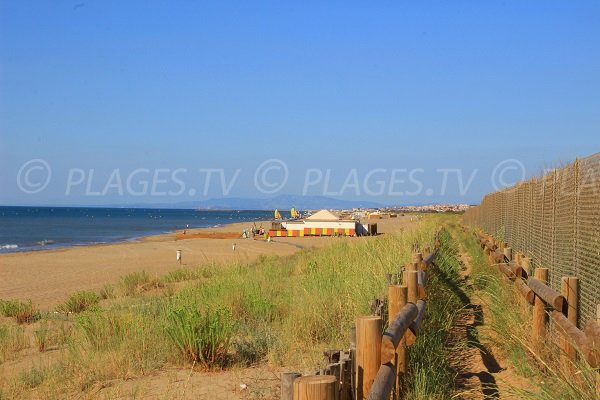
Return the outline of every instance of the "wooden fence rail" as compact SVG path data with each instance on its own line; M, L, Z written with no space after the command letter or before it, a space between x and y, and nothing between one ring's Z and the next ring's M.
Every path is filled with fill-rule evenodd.
M566 368L576 360L578 352L591 368L598 368L600 364L600 305L598 305L598 317L596 321L589 320L583 331L577 327L578 307L578 277L561 277L561 293L547 285L548 280L548 268L536 268L534 277L527 277L530 273L530 259L519 255L513 258L512 251L506 251L506 243L498 242L490 235L480 232L474 232L478 237L481 247L489 257L489 261L496 265L505 277L514 282L516 288L534 308L533 312L532 337L535 343L539 345L547 335L549 315L560 333L560 342L561 364ZM597 378L597 391L600 396L600 373Z
M396 274L388 274L388 327L382 335L383 320L381 315L383 301L376 300L369 303L375 315L357 317L356 325L351 334L352 341L350 351L337 350L325 353L330 363L326 368L308 376L301 376L297 373L284 373L281 377L281 398L285 400L385 400L389 400L393 393L397 394L399 389L399 379L407 371L406 346L412 344L418 334L426 314L426 286L427 278L426 269L432 265L441 244L436 234L434 251L424 248L422 253L415 253L412 262Z
M425 270L432 265L439 248L439 241L436 237L436 248L425 257L420 253L415 254L414 261L407 273L407 304L394 316L393 321L390 315L390 324L382 336L381 354L379 358L380 366L375 376L362 377L365 379L372 379L372 383L367 389L357 393L356 399L381 400L389 400L390 396L399 390L399 379L402 373L406 372L406 361L404 345L409 345L413 343L425 317L426 311L426 274ZM397 358L397 354L404 354L404 359Z

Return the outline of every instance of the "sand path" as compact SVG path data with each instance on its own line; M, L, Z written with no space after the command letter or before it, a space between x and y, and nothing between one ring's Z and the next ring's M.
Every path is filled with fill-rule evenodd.
M452 328L456 340L465 338L468 342L468 346L460 350L460 354L453 358L453 366L458 373L456 380L456 387L461 399L517 399L510 387L524 387L527 383L525 379L516 374L510 361L500 356L500 352L491 341L481 339L490 334L488 325L491 318L491 313L486 304L479 297L480 293L476 292L471 295L468 303ZM472 266L471 257L460 244L460 256L463 267L461 273L468 288L472 288Z

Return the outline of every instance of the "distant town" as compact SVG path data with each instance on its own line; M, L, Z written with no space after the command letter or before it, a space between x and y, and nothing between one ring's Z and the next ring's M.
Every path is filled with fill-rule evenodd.
M408 206L395 206L379 208L354 208L350 210L339 210L343 214L364 214L368 215L373 214L390 214L413 213L439 213L450 212L461 213L473 206L466 204L430 204L432 205Z
M466 204L430 204L432 205L410 206L398 206L378 208L354 208L334 211L343 218L351 218L358 219L368 217L369 219L378 218L392 218L405 213L461 213L473 206Z
M433 205L410 206L402 206L386 208L381 211L387 212L397 212L395 213L404 212L463 212L473 206L466 204L431 204Z

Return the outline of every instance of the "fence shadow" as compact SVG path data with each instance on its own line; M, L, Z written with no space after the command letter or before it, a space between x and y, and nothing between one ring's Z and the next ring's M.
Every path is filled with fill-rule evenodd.
M455 279L451 277L438 266L432 272L436 274L444 283L460 300L464 306L465 316L471 316L473 322L465 323L466 338L468 346L477 349L483 363L485 370L477 372L461 372L458 366L458 372L460 377L465 380L475 376L480 382L482 393L486 399L495 399L499 398L499 391L496 380L493 374L503 371L503 369L498 362L489 348L480 342L476 328L484 324L484 313L481 305L472 303L468 295Z

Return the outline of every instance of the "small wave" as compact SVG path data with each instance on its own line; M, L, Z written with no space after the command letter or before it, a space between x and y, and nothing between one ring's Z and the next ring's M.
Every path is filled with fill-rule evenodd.
M43 240L35 243L38 245L43 246L44 246L55 243L55 241L53 240Z
M17 244L6 244L4 245L0 245L0 249L15 249L19 247Z

